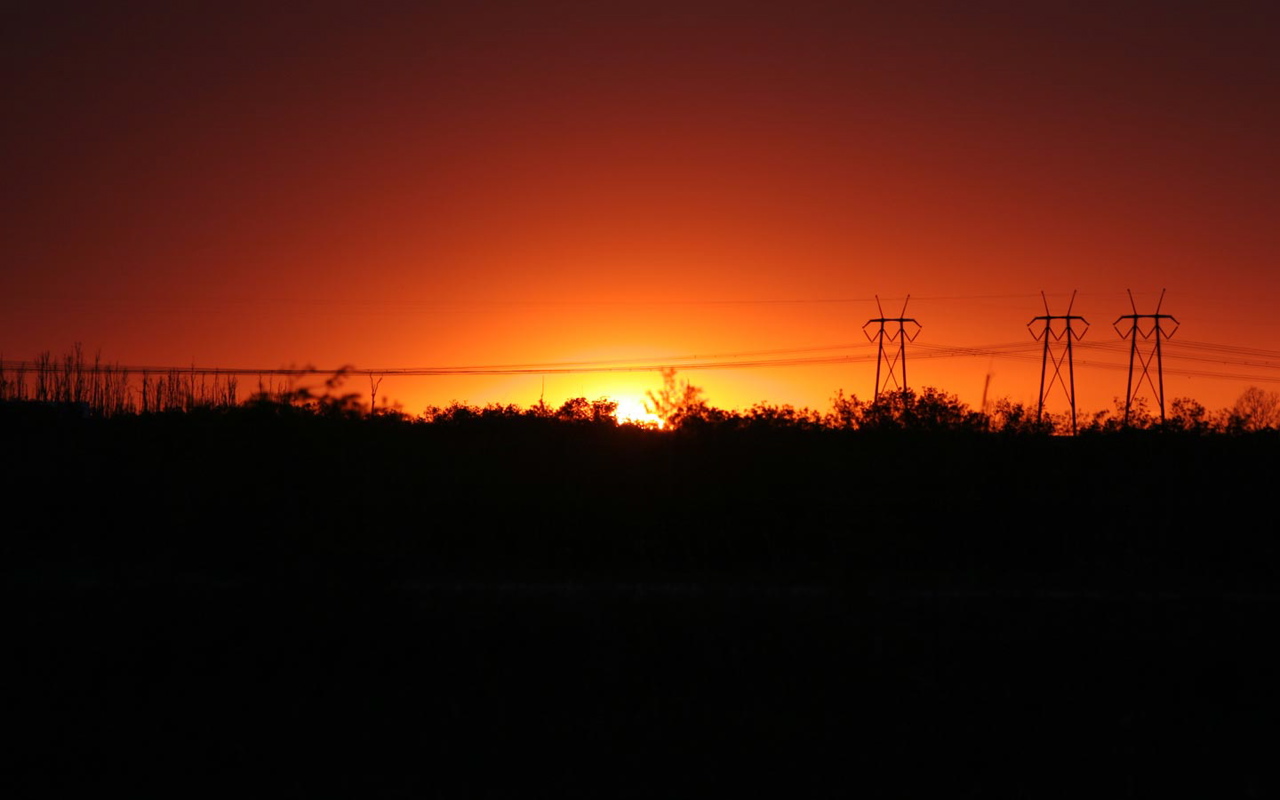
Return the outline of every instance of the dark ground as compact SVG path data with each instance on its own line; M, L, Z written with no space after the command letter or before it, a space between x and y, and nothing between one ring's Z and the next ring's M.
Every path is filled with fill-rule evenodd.
M215 416L109 420L4 419L5 585L9 607L5 726L18 735L3 773L22 797L119 790L129 795L254 794L281 796L692 796L753 794L988 797L1270 796L1280 787L1272 759L1280 701L1271 639L1280 621L1273 495L1280 444L1274 438L1116 434L1071 440L971 435L745 433L660 436L586 426L412 427L291 417Z

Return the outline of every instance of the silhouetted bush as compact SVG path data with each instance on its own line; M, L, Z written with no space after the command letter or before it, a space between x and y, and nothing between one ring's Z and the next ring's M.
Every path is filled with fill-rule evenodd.
M1037 415L1032 409L1021 403L1016 403L1006 399L999 399L994 404L988 420L988 429L997 433L1016 435L1049 435L1061 430L1069 433L1070 419L1061 423L1051 415Z
M297 385L298 378L315 374L312 367L302 367L276 385L259 383L258 390L241 399L236 375L177 370L136 375L96 356L90 364L79 345L60 359L43 352L34 363L0 361L0 403L41 403L61 406L64 414L73 412L95 417L251 408L260 416L309 415L342 420L378 419L387 424L410 421L407 415L386 405L375 408L355 392L341 391L352 370L347 366L315 385ZM954 395L933 387L886 393L869 402L837 390L827 411L760 402L743 411L720 409L708 403L702 389L668 369L662 372L663 387L647 392L646 409L662 419L661 432L756 431L938 432L994 433L1006 436L1066 435L1073 432L1067 414L1037 413L1024 404L998 398L986 414L971 409ZM1250 387L1232 408L1212 412L1190 398L1174 398L1162 423L1143 397L1134 398L1128 408L1116 397L1112 409L1080 413L1077 431L1089 435L1145 430L1194 435L1241 434L1268 430L1280 425L1280 394ZM526 408L513 404L493 403L480 407L459 402L427 408L412 421L433 425L483 425L511 427L527 423L611 426L658 433L659 425L618 421L615 400L575 397L553 407L542 400ZM380 381L371 380L371 398Z
M987 420L983 415L970 409L955 396L931 387L925 387L920 393L910 390L883 394L864 408L859 429L868 430L885 430L892 429L924 432L963 431L981 431L987 428Z

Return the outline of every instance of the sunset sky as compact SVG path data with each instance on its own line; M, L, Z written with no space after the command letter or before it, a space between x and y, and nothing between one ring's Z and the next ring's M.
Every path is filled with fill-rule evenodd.
M828 357L825 363L682 372L728 409L763 401L827 408L834 391L870 396L876 362L862 323L903 308L924 326L908 355L910 385L942 387L977 405L989 375L991 396L1035 402L1041 365L1026 322L1044 312L1040 291L1059 315L1077 289L1074 311L1092 324L1076 357L1081 408L1106 409L1125 386L1125 350L1111 322L1130 311L1127 289L1145 314L1158 302L1182 324L1166 349L1166 393L1225 407L1249 384L1280 390L1280 5L1257 2L483 2L20 2L7 4L0 27L4 112L0 117L0 354L8 361L82 345L119 364L258 368L295 366L383 368L598 363L615 367ZM381 389L414 414L430 403L559 402L570 396L637 398L661 382L656 371L538 373L539 365L517 374L388 378ZM1022 359L988 349L1017 343Z

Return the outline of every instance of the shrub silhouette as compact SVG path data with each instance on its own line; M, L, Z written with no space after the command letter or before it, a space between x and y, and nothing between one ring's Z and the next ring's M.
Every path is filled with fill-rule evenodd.
M824 426L828 428L844 430L853 430L861 427L867 405L864 401L859 400L856 395L845 396L842 389L838 389L832 399L832 410L823 418Z
M1028 406L1003 398L995 402L987 422L989 430L1007 434L1036 435L1051 434L1060 429L1058 421L1053 415L1047 414L1039 416ZM1069 419L1066 427L1069 431Z
M1183 397L1173 399L1170 408L1170 413L1164 426L1166 430L1199 435L1203 435L1218 429L1225 429L1227 414L1223 412L1212 416L1203 405L1193 399Z
M244 408L277 416L311 415L332 419L363 419L448 425L480 422L506 425L565 423L644 430L654 425L618 422L616 402L608 398L571 397L555 407L542 399L528 408L505 402L474 406L457 401L443 407L431 405L413 420L396 409L373 405L378 382L372 379L369 403L356 392L341 391L354 369L345 366L316 385L295 385L296 377L287 377L281 386L258 384L258 391L242 398L236 374L177 369L134 374L95 355L90 360L79 344L61 358L44 351L33 362L0 362L0 404L58 406L64 416L105 417L150 414L224 413ZM1006 399L995 400L987 414L972 410L954 395L933 387L886 394L869 402L837 390L826 412L758 401L745 411L719 409L706 401L703 390L669 368L662 370L662 387L646 392L645 410L657 416L667 430L721 429L725 430L870 431L903 430L926 432L961 431L1038 436L1070 432L1065 414L1036 414L1027 405ZM1133 429L1197 435L1258 433L1280 429L1280 393L1249 386L1231 408L1211 411L1192 398L1174 398L1163 423L1150 412L1146 398L1134 398L1126 418L1124 400L1115 397L1112 409L1081 413L1078 432L1091 435ZM306 366L295 373L314 373Z
M647 400L644 404L646 411L659 417L667 429L677 429L691 421L713 421L723 417L723 412L711 409L702 397L704 391L699 387L693 385L686 379L677 381L675 368L664 368L662 372L663 380L663 387L657 391L651 390L646 392Z
M860 428L866 430L881 430L894 429L931 432L966 430L978 431L986 429L986 418L980 413L972 410L955 396L933 387L926 387L918 394L911 389L882 395L864 408Z
M603 397L590 402L585 397L578 397L567 400L554 415L556 419L567 422L605 424L617 424L616 413L618 404L614 401Z

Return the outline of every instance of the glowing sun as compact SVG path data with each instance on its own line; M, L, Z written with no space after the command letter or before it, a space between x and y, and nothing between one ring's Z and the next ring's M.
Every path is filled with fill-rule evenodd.
M613 398L617 403L616 417L619 423L628 423L642 425L655 425L662 428L662 420L645 409L643 402L634 397L625 396Z

